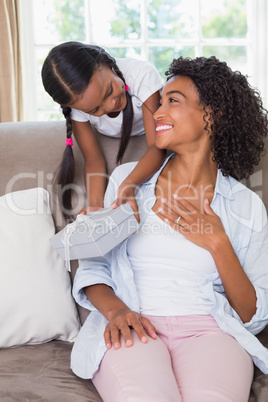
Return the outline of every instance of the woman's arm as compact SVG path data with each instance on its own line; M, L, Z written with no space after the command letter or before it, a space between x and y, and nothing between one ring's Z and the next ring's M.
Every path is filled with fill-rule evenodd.
M120 338L120 332L124 339L126 346L129 347L133 344L131 333L131 327L133 328L143 343L147 343L148 339L146 333L155 340L157 337L154 326L150 322L149 320L137 313L129 309L115 294L109 286L102 284L97 284L95 285L89 286L84 289L86 295L89 300L94 306L109 322L106 327L104 334L104 337L107 348L110 349L113 343L115 349L119 349L121 345Z
M107 174L106 173L106 163L105 159L93 132L90 122L82 122L72 121L73 132L78 145L83 155L85 164L84 171L85 183L87 194L87 199L88 207L83 210L83 213L97 210L103 208L103 202L106 185Z
M215 239L211 243L209 250L214 260L222 282L226 296L230 304L240 317L243 323L251 322L252 317L256 314L257 306L256 308L257 300L255 289L253 285L250 281L242 267L236 254L235 253L228 237L224 232L219 236L215 236Z

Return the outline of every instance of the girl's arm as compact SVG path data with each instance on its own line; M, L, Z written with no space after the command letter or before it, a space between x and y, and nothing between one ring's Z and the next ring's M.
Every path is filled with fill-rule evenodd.
M93 132L90 122L82 122L72 121L73 132L78 145L84 157L84 173L87 196L87 207L83 209L80 213L85 213L103 208L103 202L106 185L107 174L106 173L106 163L105 159Z
M143 317L139 314L131 310L118 298L110 287L104 284L97 284L83 288L87 297L94 306L109 322L106 327L104 334L104 337L107 348L110 349L113 343L115 349L119 349L121 345L120 340L120 333L122 333L127 347L132 346L133 343L131 333L130 327L132 327L138 335L142 343L146 343L148 341L146 332L155 340L157 337L154 327L147 318Z
M126 179L123 183L131 183L135 185L139 185L149 179L157 170L161 165L165 156L166 152L165 150L158 149L155 144L156 127L154 118L152 117L158 108L159 103L160 99L160 93L161 92L157 91L146 100L142 106L144 127L146 136L147 146L148 147L147 151L140 160L136 167Z
M139 220L138 209L135 199L135 188L142 183L149 179L157 170L161 165L166 154L166 151L158 149L155 144L155 122L153 116L158 107L158 105L160 98L160 93L158 90L145 101L142 107L143 115L143 119L147 143L148 149L132 172L130 174L119 187L117 193L117 198L111 206L115 208L123 203L128 202L132 207L135 213L137 220Z
M146 137L147 144L148 148L155 143L155 135L156 131L155 130L156 128L155 121L153 117L154 113L156 112L159 107L160 97L160 91L157 91L152 95L144 102L142 106L143 120Z

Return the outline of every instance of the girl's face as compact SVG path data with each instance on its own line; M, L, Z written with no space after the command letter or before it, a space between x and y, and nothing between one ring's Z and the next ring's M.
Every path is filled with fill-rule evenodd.
M175 76L166 83L163 89L162 96L161 105L154 115L156 123L156 146L162 149L169 149L176 152L184 150L193 151L197 151L203 143L210 147L208 131L204 129L206 125L204 118L205 113L199 99L198 91L193 82L189 77L183 76Z
M76 101L68 106L82 111L91 115L99 117L106 114L115 117L122 110L126 107L127 103L125 84L109 67L102 66L95 71L88 86L82 95L78 97Z

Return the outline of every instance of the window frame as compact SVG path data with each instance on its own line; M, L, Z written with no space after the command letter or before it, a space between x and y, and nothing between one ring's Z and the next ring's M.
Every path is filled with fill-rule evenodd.
M259 90L262 96L265 106L268 106L268 40L268 30L266 22L268 19L268 2L265 0L247 0L248 37L240 39L239 38L213 39L203 39L201 28L201 0L198 0L198 12L199 18L198 37L194 40L180 40L180 45L194 46L196 56L202 55L203 46L211 45L214 46L224 46L240 45L248 47L248 62L249 70L248 74L251 85ZM36 44L34 36L33 5L33 0L21 0L20 17L20 21L22 60L23 88L24 99L27 104L26 112L24 120L29 121L33 121L38 120L37 97L37 86L33 79L36 75L37 68L36 51L39 48L47 48L47 51L56 44L48 43L44 45ZM149 39L147 35L147 0L141 0L141 38L138 40L121 41L120 43L97 43L101 46L117 48L129 46L137 47L141 47L141 57L145 60L149 60L149 50L151 47L164 46L172 47L178 45L175 40L163 40ZM86 43L92 43L92 27L89 19L86 19ZM85 0L85 14L90 16L91 0Z

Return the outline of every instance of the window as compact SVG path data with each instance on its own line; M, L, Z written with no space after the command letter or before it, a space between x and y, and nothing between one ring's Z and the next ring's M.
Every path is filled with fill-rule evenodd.
M25 53L34 57L33 64L34 70L27 69L28 79L28 94L32 120L63 119L58 107L43 90L40 74L43 61L50 48L61 42L72 40L98 44L103 47L115 57L133 57L148 60L155 65L163 77L170 62L180 55L193 57L202 55L206 56L214 55L248 76L251 84L260 90L265 101L267 97L267 28L265 24L268 8L265 0L213 0L54 0L31 0L32 8L32 19L29 18L29 8L27 12L27 21L34 21L33 27L25 26L25 35L32 47Z

